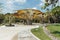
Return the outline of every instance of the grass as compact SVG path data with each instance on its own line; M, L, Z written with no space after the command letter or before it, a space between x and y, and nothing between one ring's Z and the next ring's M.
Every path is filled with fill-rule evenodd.
M54 34L52 35L58 38L60 38L60 24L52 24L47 26L48 30L50 30L51 34Z
M33 29L30 31L37 37L42 40L51 40L43 31L42 27L37 28Z

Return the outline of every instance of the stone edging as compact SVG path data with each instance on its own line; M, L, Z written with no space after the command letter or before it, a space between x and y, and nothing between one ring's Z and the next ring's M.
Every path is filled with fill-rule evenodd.
M30 30L30 34L37 40L41 40L38 38L37 38Z
M37 40L42 40L38 38L30 31L32 30L29 30L30 34Z
M43 28L44 31L47 36L48 36L53 40L59 40L57 38L53 36L45 26L47 25L44 25Z

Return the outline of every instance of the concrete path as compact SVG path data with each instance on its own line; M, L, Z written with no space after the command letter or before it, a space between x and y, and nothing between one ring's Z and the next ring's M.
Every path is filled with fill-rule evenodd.
M19 33L18 40L38 40L32 36L29 31L30 30L25 31L27 30L23 30L23 31Z
M13 27L9 27L1 26L0 29L0 40L12 40L17 33L18 35L18 39L15 40L36 40L36 38L35 38L30 34L30 30L33 28L36 28L40 25L22 25L14 24L17 26Z

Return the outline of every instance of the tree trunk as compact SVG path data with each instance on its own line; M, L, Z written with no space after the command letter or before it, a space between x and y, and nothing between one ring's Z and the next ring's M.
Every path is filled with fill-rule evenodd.
M32 21L27 19L26 22L27 25L32 25Z

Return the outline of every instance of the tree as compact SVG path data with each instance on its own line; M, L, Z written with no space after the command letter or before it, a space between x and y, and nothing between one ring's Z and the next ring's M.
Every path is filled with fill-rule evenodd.
M30 10L27 10L26 13L27 15L28 13L27 17L27 21L26 19L27 24L32 25L32 16L34 12L35 11Z
M54 16L57 21L60 22L60 6L58 6L54 8L50 11L52 12L52 16Z
M45 9L46 9L48 13L47 16L49 23L53 17L56 19L55 17L51 15L51 11L50 10L52 9L48 8L47 7L51 6L53 10L54 7L56 7L56 3L57 4L59 0L45 0L44 10Z
M5 18L4 23L8 23L11 27L12 24L10 23L14 23L12 22L16 20L14 20L15 16L14 18L13 14L7 13L6 15L5 13Z
M3 7L1 2L0 5L0 23L3 23L4 18L4 14L3 16L2 11Z
M56 6L56 3L60 0L45 0L45 8L50 5L52 5L52 7Z
M5 15L4 17L4 14L0 14L0 23L3 23L4 19Z

